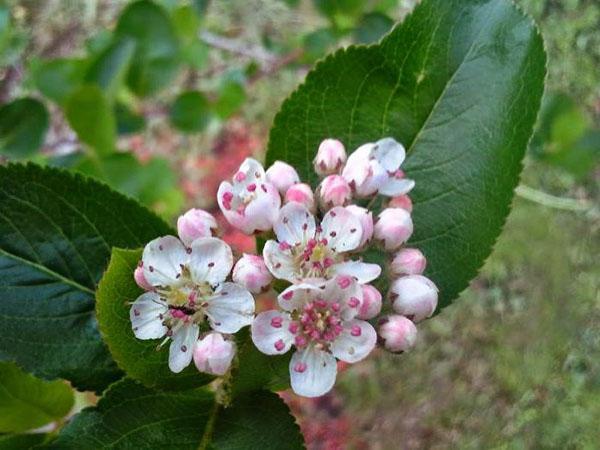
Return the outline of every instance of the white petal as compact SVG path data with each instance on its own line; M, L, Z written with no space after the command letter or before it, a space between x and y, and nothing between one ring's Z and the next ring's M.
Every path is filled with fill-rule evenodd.
M363 359L372 351L376 344L377 340L377 334L372 325L365 321L356 319L349 321L343 323L344 329L342 332L331 345L331 350L336 358L349 363L354 363Z
M346 252L356 249L360 245L362 234L362 226L360 220L351 212L343 207L334 207L325 215L321 224L322 229L321 236L327 239L329 247L339 253Z
M250 184L258 184L266 181L266 176L264 168L261 163L253 158L246 158L239 168L239 172L245 173L245 179L239 182L244 188ZM234 177L234 184L235 182L235 175Z
M299 243L305 243L309 239L314 237L316 229L315 221L314 217L304 205L297 202L290 202L283 206L279 212L279 216L274 225L274 230L279 242L285 242L293 246Z
M348 183L353 183L356 185L362 185L369 174L369 161L374 143L368 143L361 146L357 149L349 156L342 172L342 175Z
M296 281L297 277L294 261L290 250L281 250L278 243L273 240L268 240L263 249L263 256L265 264L274 277L278 279L283 279L292 282Z
M169 351L169 367L172 372L179 373L189 365L193 356L193 352L199 333L199 329L197 325L189 323L182 326L173 336Z
M325 286L323 291L321 297L330 303L337 303L341 306L340 315L345 320L353 319L359 312L363 299L363 293L360 284L352 279L342 276L329 280Z
M261 187L256 189L260 191L254 200L249 203L246 208L245 213L248 223L247 228L253 231L266 231L272 228L278 217L281 204L281 199L280 195L274 186L269 183L262 183L267 192L262 191Z
M359 283L363 284L368 283L380 276L381 272L381 267L377 264L366 263L358 261L349 261L345 262L339 263L332 267L333 272L340 275L347 275L355 278Z
M206 309L211 326L215 330L224 333L234 333L243 327L251 324L254 317L255 303L252 294L246 289L235 283L227 282L222 284L213 297L207 299L208 305Z
M326 394L333 386L335 382L337 371L336 361L333 355L322 350L318 350L311 346L304 350L296 352L292 357L290 363L290 372L291 386L296 394L307 397L317 397ZM304 369L302 372L297 369Z
M168 329L163 324L163 316L168 310L167 304L161 300L159 294L152 292L146 292L137 298L130 308L130 318L134 334L139 339L156 339L165 335Z
M378 162L389 172L394 172L399 169L405 158L406 154L404 147L393 138L387 137L389 138L384 138L376 142L373 151L373 155Z
M321 288L313 284L301 283L303 284L292 285L279 294L278 299L279 306L286 311L292 311L300 309L307 303L317 298L323 291Z
M231 249L228 244L220 239L212 237L198 238L192 243L191 248L189 267L192 279L197 283L207 282L213 286L225 280L232 268L233 264L233 257Z
M415 184L414 180L407 179L403 178L389 177L387 181L379 188L379 194L393 197L407 194L409 192L414 188Z
M142 257L144 278L153 286L170 286L179 284L178 277L181 272L181 264L185 265L189 259L186 249L182 242L177 238L173 236L165 236L156 239L147 244L144 249Z
M251 334L252 340L256 347L263 353L270 355L283 354L289 350L294 340L294 336L289 330L290 319L288 314L274 310L259 313L251 324Z
M222 334L214 332L213 331L197 342L194 351L193 357L195 364L199 371L216 375L223 375L228 371L236 351L235 344L233 341L224 339Z
M376 194L381 187L386 183L390 176L383 166L376 160L371 160L368 164L369 175L362 184L356 186L356 193L358 197L368 197Z

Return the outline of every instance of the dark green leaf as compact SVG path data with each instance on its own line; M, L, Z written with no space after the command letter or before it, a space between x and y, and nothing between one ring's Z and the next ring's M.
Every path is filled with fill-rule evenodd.
M99 335L94 314L94 291L108 263L112 246L138 248L155 237L171 233L171 229L154 215L133 201L92 180L57 169L43 168L31 164L0 167L0 360L13 360L26 369L43 378L65 378L81 389L101 390L121 375Z
M302 437L297 426L284 403L274 394L266 392L257 392L248 397L240 398L227 408L216 406L212 393L202 389L178 392L164 392L152 390L127 379L112 386L96 407L83 410L61 432L57 440L44 448L60 450L141 449L242 450L259 448L265 450L292 450L304 448Z
M327 53L327 51L333 47L337 41L337 36L330 28L323 28L308 34L304 37L304 52L303 59L307 62L313 62L322 57Z
M210 2L210 0L193 0L193 4L194 8L199 16L202 17L204 16L206 12Z
M195 132L202 131L207 125L210 119L210 113L209 104L206 98L200 92L194 91L188 91L180 94L176 99L170 111L170 120L173 125L182 131L187 132Z
M65 113L70 125L77 134L80 140L94 149L97 154L104 155L112 153L115 147L116 135L116 120L112 108L100 87L93 85L84 85L78 89L68 98L65 110Z
M108 267L100 283L96 294L97 302L96 309L100 329L113 357L117 363L130 377L143 382L146 386L170 389L185 389L204 385L211 381L213 377L200 373L193 364L179 374L172 373L168 366L168 358L169 350L168 345L157 351L160 340L140 340L134 337L129 316L130 307L129 302L133 302L143 292L134 282L133 273L141 257L141 250L124 250L115 248Z
M134 112L122 103L117 103L114 109L114 112L117 124L117 130L118 134L123 135L135 133L142 131L146 125L146 121L145 117Z
M18 368L14 363L0 362L0 433L17 433L38 428L56 420L62 419L72 408L74 402L73 391L64 381L46 381L38 379Z
M167 85L173 78L178 68L179 43L167 13L159 6L149 1L141 0L128 5L119 19L115 32L116 36L133 40L136 44L136 48L132 63L127 78L128 84L132 91L140 96L145 96L155 92Z
M0 154L13 158L25 158L33 155L42 144L48 127L49 118L46 109L42 103L32 98L23 98L4 105L0 109Z
M47 435L42 433L36 433L34 434L18 434L0 435L0 450L28 450L34 448L38 445L43 443L46 439Z
M109 99L113 98L121 87L133 56L135 48L135 41L128 39L122 39L114 42L95 58L87 71L85 78L86 83L97 84L104 92Z
M63 104L71 93L78 88L82 80L87 63L85 60L77 59L71 59L62 58L42 62L39 66L34 69L34 82L42 94L60 104Z
M370 44L376 42L384 36L393 26L394 22L391 18L384 14L376 12L363 15L354 31L354 38L357 43L366 44Z
M506 218L522 165L521 161L535 121L544 85L546 59L541 38L530 19L525 17L509 0L423 0L409 17L378 45L369 47L353 47L337 52L322 62L308 75L305 83L284 103L271 131L267 163L280 159L292 164L306 180L316 183L316 177L310 164L322 139L333 136L341 139L350 152L363 143L391 135L404 144L409 153L403 168L409 177L417 181L413 192L415 232L409 244L421 249L428 258L428 274L440 287L440 308L448 305L475 275L489 254Z

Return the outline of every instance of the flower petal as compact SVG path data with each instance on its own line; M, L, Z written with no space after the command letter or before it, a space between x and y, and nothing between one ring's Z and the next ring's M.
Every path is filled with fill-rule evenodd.
M222 334L214 332L213 331L197 342L194 351L193 356L195 364L199 371L221 376L225 374L229 369L236 351L235 344L233 341L225 340Z
M281 250L278 243L273 240L268 240L263 249L263 256L265 264L274 277L278 279L283 279L292 282L296 281L297 275L295 269L294 261L290 250Z
M369 161L374 143L368 143L362 145L349 156L342 172L342 175L350 185L352 183L355 185L362 185L369 174Z
M415 184L414 180L407 179L403 178L389 177L387 181L379 188L379 194L393 197L407 194L409 192L414 188Z
M359 313L363 300L363 292L360 284L350 277L344 276L339 276L328 281L321 294L321 297L330 303L338 303L341 307L340 313L343 320L348 320L352 319Z
M266 181L266 176L264 168L260 162L253 158L246 158L240 166L238 172L239 174L240 172L245 175L242 180L237 181L234 175L234 183L237 184L239 183L244 189L250 184L257 184L262 183Z
M173 335L169 351L169 367L172 372L179 373L189 365L192 359L194 347L199 335L199 329L197 325L192 323L184 324L178 331L176 331Z
M347 252L355 249L360 245L362 234L362 226L360 220L351 212L343 207L334 207L325 215L321 224L322 230L321 235L327 239L329 247L340 253Z
M270 310L258 314L252 323L251 328L251 335L254 345L263 353L270 355L283 354L289 350L294 340L294 336L289 330L290 319L288 314L275 310Z
M373 155L375 158L387 172L394 172L399 169L405 158L406 152L403 146L393 138L390 137L384 138L376 142L373 148Z
M300 309L308 302L319 297L319 295L323 293L323 290L314 284L304 283L290 286L278 295L278 303L281 308L286 311L292 311Z
M290 361L290 372L291 386L296 394L307 397L317 397L326 394L334 385L337 373L337 368L336 361L333 355L325 351L316 349L313 345L303 350L295 352Z
M165 236L153 240L145 246L142 257L144 279L153 286L173 286L179 283L178 277L181 272L181 264L185 265L189 259L186 249L182 242L177 238L173 236Z
M281 199L280 195L274 186L269 183L262 183L266 192L261 191L247 206L244 214L249 222L246 228L255 231L266 231L272 228L278 217L281 204Z
M274 225L274 230L279 242L285 242L293 246L300 243L305 243L309 239L314 237L316 229L315 218L303 204L296 202L290 202L283 206L279 212L279 216Z
M368 283L380 276L381 272L381 267L377 264L366 263L358 261L349 261L345 262L339 263L332 267L333 272L340 275L345 275L353 277L360 283L363 284Z
M234 333L238 331L243 327L251 324L254 318L255 303L252 294L246 289L236 283L224 282L216 292L214 296L206 300L208 304L206 310L212 328L216 331L224 333Z
M336 358L349 363L354 363L363 359L372 351L376 344L377 340L377 334L372 325L365 321L356 319L344 322L344 329L342 332L331 345L331 350Z
M134 335L139 339L156 339L165 335L168 329L163 324L163 316L168 310L167 304L161 300L159 294L152 292L146 292L137 298L132 305L130 311L130 318Z
M228 244L220 239L212 237L198 238L192 243L189 266L192 280L198 283L207 282L213 286L225 280L232 268L233 264L233 257L231 249Z

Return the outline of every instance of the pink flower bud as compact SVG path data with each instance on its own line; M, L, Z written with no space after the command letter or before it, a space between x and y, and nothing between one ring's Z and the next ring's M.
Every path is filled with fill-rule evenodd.
M413 223L410 214L406 210L399 208L386 208L379 214L377 222L374 227L374 234L376 239L382 241L386 251L392 251L397 249L409 239L413 231Z
M153 290L154 288L145 278L142 264L140 263L136 268L134 272L134 279L137 285L141 288L147 291Z
M371 319L375 317L381 312L382 302L382 295L375 287L368 285L362 285L363 302L361 304L359 312L357 316L360 319L366 320Z
M267 181L275 186L281 195L285 195L287 191L292 185L300 182L299 176L294 168L288 164L280 161L276 161L267 169L266 173Z
M251 292L256 294L261 292L269 286L273 278L266 266L262 257L257 255L248 254L244 254L238 261L234 267L232 277L233 281L243 286Z
M389 294L394 311L407 317L417 323L431 316L437 307L438 299L438 290L435 284L427 278L421 275L410 275L396 279L392 284Z
M344 206L351 199L352 193L350 187L344 178L338 175L328 175L321 183L318 189L319 204L322 210L325 211L330 209L335 206Z
M339 140L333 139L325 139L320 145L316 156L313 162L315 171L318 175L323 176L338 173L338 172L346 161L347 156L343 145Z
M236 351L234 343L229 340L225 340L220 333L212 332L197 342L194 349L193 356L195 364L199 371L215 375L223 375L228 371Z
M404 209L410 213L412 212L413 207L411 199L408 195L399 195L401 196L394 197L388 202L388 207L393 208L400 208Z
M350 211L353 215L359 219L362 226L362 232L361 239L359 247L364 246L373 236L374 226L373 221L373 217L371 212L365 208L355 205L346 205L346 210Z
M314 213L316 208L315 203L314 195L312 189L308 184L302 183L298 183L291 186L287 191L285 195L285 203L294 202L300 203L304 205L308 210Z
M180 216L177 221L177 226L178 234L181 240L186 246L190 246L193 241L198 238L212 236L212 230L217 228L217 223L213 215L201 209L190 209L184 214Z
M391 273L398 276L403 275L409 275L422 274L426 266L426 258L419 249L405 248L398 251L395 255L390 265Z
M380 342L386 350L395 353L401 353L410 349L415 345L417 337L417 329L414 323L405 317L398 315L392 315L382 318L379 322L379 326L378 333Z

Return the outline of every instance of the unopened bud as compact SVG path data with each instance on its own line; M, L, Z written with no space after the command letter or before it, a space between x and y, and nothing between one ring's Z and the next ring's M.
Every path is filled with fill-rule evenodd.
M298 174L294 168L288 164L280 161L275 161L266 171L266 176L268 181L275 186L281 195L285 195L287 191L292 185L300 182Z
M375 238L383 242L386 251L392 251L397 249L411 237L413 230L413 223L410 214L406 210L399 208L386 208L379 214L377 223L375 224L374 231Z
M302 183L298 183L291 186L287 191L285 195L285 203L296 202L304 205L310 212L314 213L316 209L315 204L314 194L311 188L308 184Z
M409 275L395 280L390 287L390 297L394 311L407 317L416 323L421 321L431 316L437 307L438 299L438 290L435 284L429 279L421 275Z
M225 374L229 369L236 350L233 342L229 340L225 340L220 333L212 332L207 335L196 343L194 350L193 357L195 364L199 371L202 372L220 376Z
M186 246L190 246L193 241L198 238L212 236L212 230L217 228L217 222L213 215L201 209L191 209L177 219L177 226L178 234L181 240Z
M410 213L412 212L413 206L412 201L408 195L401 195L392 198L388 203L388 207L393 208L400 208L404 209Z
M365 320L371 319L375 317L381 312L382 304L382 296L380 292L374 287L367 284L362 286L363 301L360 308L357 318Z
M345 179L338 175L328 175L321 183L318 189L319 205L324 212L336 206L343 206L351 200L352 192L350 187Z
M235 265L232 276L233 281L243 286L251 292L257 294L267 289L273 279L271 274L267 268L262 257L257 255L248 254L244 254Z
M315 171L318 175L323 176L338 173L341 168L346 161L347 156L343 145L339 140L331 139L325 139L320 145L316 156L313 162Z
M415 345L417 337L417 329L414 323L410 320L403 316L397 315L391 315L380 319L378 333L380 344L387 350L394 353L401 353L410 349Z
M411 248L405 248L399 250L395 255L390 265L391 273L397 276L404 275L411 275L422 274L426 266L426 258L420 250Z

